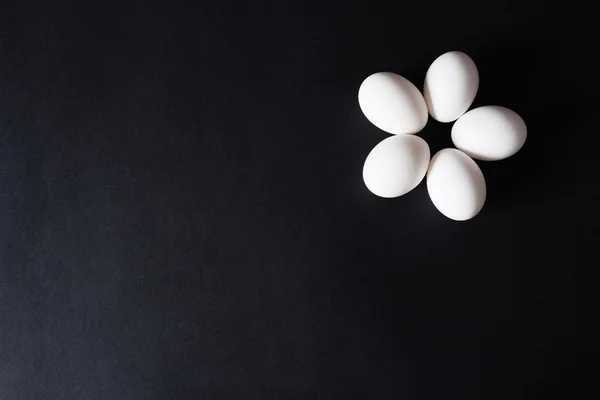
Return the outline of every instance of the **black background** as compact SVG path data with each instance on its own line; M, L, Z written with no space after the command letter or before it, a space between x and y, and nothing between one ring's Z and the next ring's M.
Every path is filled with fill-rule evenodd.
M575 197L595 180L590 170L576 167L584 143L577 139L594 132L590 53L577 49L592 29L568 10L552 11L542 2L501 1L275 2L23 1L2 2L0 8L0 396L3 400L24 399L539 399L572 398L575 357L575 275L579 242L597 238L582 218L586 203ZM421 88L425 72L434 58L449 50L461 50L472 56L480 71L480 89L474 105L498 104L516 110L528 124L529 136L523 149L508 160L480 164L488 185L488 200L482 212L472 221L457 223L442 216L430 202L424 184L405 196L387 201L369 194L362 181L362 164L370 149L387 135L369 123L358 108L357 90L364 77L379 71L397 71ZM433 153L450 145L450 125L430 120L422 133Z

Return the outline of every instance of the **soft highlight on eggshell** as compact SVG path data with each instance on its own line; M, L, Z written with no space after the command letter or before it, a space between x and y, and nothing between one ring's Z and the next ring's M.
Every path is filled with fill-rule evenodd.
M454 121L466 112L475 99L479 85L479 74L476 66L472 59L463 52L452 51L439 56L431 65L426 74L423 93L429 113L435 120L445 123Z
M507 108L498 106L484 106L471 110L458 119L452 128L451 137L455 146L476 160L493 161L505 159L517 153L525 143L527 136L527 127L522 118L515 112Z
M366 158L363 169L363 179L368 189L377 196L388 198L398 197L412 190L422 181L426 174L430 158L430 150L428 145L421 137L410 135L396 135L383 140L374 147Z
M438 151L431 160L427 174L427 187L429 195L434 205L442 214L451 219L461 221L471 219L480 212L485 202L487 190L484 176L476 162L460 150L448 148Z
M405 78L397 74L388 72L380 72L371 75L364 80L359 88L358 99L360 107L367 119L380 129L392 134L413 134L421 131L427 122L428 114L426 103L419 89Z

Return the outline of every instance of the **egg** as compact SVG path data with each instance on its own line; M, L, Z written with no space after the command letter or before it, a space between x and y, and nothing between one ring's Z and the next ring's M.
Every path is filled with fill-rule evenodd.
M438 151L431 160L427 174L426 183L429 195L434 205L442 214L451 219L461 221L471 219L479 213L485 203L486 195L486 183L482 172L474 160L460 150L448 148Z
M366 158L363 169L363 178L366 186L375 195L386 198L392 198L400 196L414 189L424 178L429 164L430 152L428 144L421 137L410 135L396 135L385 139L376 145Z
M458 119L451 130L451 138L456 147L475 159L489 161L502 160L515 154L525 143L527 135L527 127L522 118L515 112L507 108L496 106L484 106L471 110Z
M473 102L477 93L479 84L479 76L477 68L472 59L464 53L457 51L452 51L439 56L431 65L426 74L424 86L424 96L430 116L440 122L447 123L457 119L466 112Z
M361 110L370 122L382 130L392 134L413 134L423 129L427 122L428 116L427 107L424 99L418 88L405 78L394 73L386 72L380 72L371 75L364 80L359 88L358 99Z

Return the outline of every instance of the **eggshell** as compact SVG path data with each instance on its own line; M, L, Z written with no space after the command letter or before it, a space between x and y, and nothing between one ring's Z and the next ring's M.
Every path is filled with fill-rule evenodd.
M485 106L471 110L458 119L452 128L451 137L453 142L456 147L475 159L489 161L501 160L511 156L521 149L527 139L527 127L522 118L512 110L498 106Z
M386 72L380 72L371 75L364 80L359 88L358 99L360 107L369 121L382 130L392 134L413 134L423 129L428 119L427 107L420 91L409 81L403 77L394 73Z
M439 151L432 159L428 170L426 183L430 198L437 209L448 218L459 221L471 219L479 213L485 203L486 195L486 185L484 177L476 162L463 152L455 149L448 148Z
M430 115L439 122L450 122L455 120L465 113L473 102L477 93L479 84L479 76L477 68L472 59L464 53L457 51L451 51L440 56L433 62L427 71L424 86L424 96Z
M430 150L428 145L421 137L410 135L396 135L383 140L372 149L365 161L363 171L363 178L366 186L375 195L386 198L398 197L412 190L423 180L428 168L430 156Z

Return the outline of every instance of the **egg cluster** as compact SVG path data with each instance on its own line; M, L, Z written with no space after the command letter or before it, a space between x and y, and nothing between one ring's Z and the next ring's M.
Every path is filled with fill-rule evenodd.
M446 217L459 221L471 219L479 213L485 202L487 189L482 171L474 160L493 161L510 157L522 147L527 137L527 128L522 118L512 110L498 106L484 106L467 111L475 99L479 85L479 73L472 59L464 53L454 51L443 54L432 63L427 72L422 93L409 81L396 73L384 72L376 73L366 78L360 86L358 97L360 108L371 123L394 136L385 139L376 145L367 156L363 170L363 179L368 189L377 196L391 198L403 195L415 188L427 174L427 189L434 206ZM442 149L430 159L430 150L426 141L414 134L420 132L427 123L428 115L440 122L446 123L456 121L451 130L451 139L456 148Z

